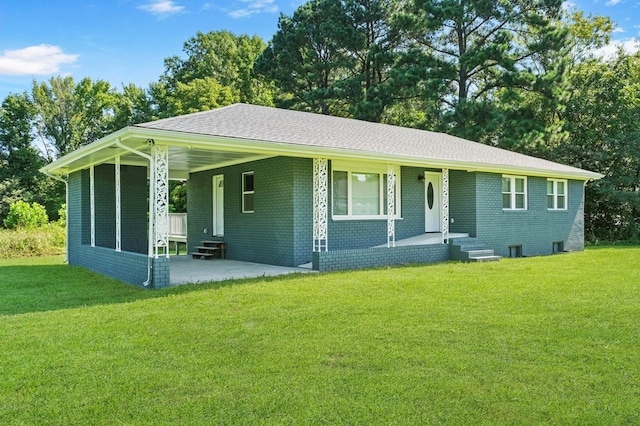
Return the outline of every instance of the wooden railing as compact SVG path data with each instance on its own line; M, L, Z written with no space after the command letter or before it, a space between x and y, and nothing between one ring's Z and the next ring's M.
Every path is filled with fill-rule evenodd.
M171 240L171 237L187 237L187 213L169 213L169 235Z

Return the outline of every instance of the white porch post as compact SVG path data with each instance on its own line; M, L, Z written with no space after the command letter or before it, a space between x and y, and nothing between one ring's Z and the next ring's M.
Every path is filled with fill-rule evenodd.
M395 165L388 164L387 171L387 225L387 247L395 247L395 196L396 176Z
M443 168L442 171L442 238L444 243L448 242L449 226L449 170Z
M96 231L95 222L95 177L94 166L92 165L89 170L90 184L90 241L91 247L95 247L95 229Z
M150 183L153 194L153 207L150 213L153 217L153 233L152 237L154 246L154 257L158 258L159 249L163 247L165 256L169 257L168 248L168 223L169 219L168 212L168 171L169 167L168 152L168 146L153 145L151 151L152 157L152 161L150 173Z
M120 156L118 155L115 159L115 219L116 223L115 236L115 248L116 252L121 252L121 179L120 170L121 172Z
M325 158L314 158L313 161L313 252L328 251L328 160Z

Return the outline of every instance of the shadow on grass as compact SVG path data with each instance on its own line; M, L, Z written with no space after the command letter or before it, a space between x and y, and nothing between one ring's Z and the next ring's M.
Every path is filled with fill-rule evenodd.
M278 280L298 279L307 274L295 274L273 277L261 277L184 285L165 289L149 290L106 277L81 267L65 265L25 265L0 266L0 315L12 315L111 304L125 303L199 291L217 289L237 285L244 285L259 282Z

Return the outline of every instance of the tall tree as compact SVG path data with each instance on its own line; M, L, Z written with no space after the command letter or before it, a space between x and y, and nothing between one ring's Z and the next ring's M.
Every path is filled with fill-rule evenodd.
M284 107L334 115L348 116L371 121L380 121L386 107L394 102L397 87L393 87L394 80L389 75L397 56L397 49L401 41L399 34L394 32L390 24L390 13L395 2L377 0L312 0L299 7L291 17L280 16L278 30L257 62L256 71L275 82L281 92L277 103Z
M12 177L19 178L20 186L32 192L39 178L38 168L43 164L43 160L32 145L33 137L33 125L35 117L35 109L27 94L23 93L18 95L12 94L5 99L0 107L0 162L5 163L0 169L0 180Z
M555 25L561 13L561 0L526 0L504 1L472 0L415 0L406 2L406 12L399 15L395 22L412 38L422 57L415 58L418 68L428 64L424 79L440 81L445 90L440 96L446 108L443 115L442 129L475 140L495 144L494 133L504 119L494 107L493 100L499 90L507 88L518 88L545 93L555 77L539 69L535 56L562 49L565 43L567 32ZM415 55L416 49L409 53Z
M345 54L344 43L350 43L355 37L355 30L348 21L340 0L312 0L297 8L291 17L280 15L278 29L266 49L258 59L256 65L256 72L274 81L280 92L277 104L287 108L340 116L348 115L343 97L337 93L335 84L345 79L349 70L355 68L355 59Z
M564 129L570 135L565 142L556 146L553 151L556 160L602 173L606 177L587 186L587 202L585 209L586 234L589 239L618 240L637 239L640 235L640 120L640 53L629 55L620 52L615 59L605 62L597 60L586 61L576 66L569 77L573 90L563 113Z
M76 84L72 77L53 77L48 82L38 83L34 81L32 92L33 102L36 109L37 117L35 121L39 139L42 145L44 153L49 161L74 150L85 144L92 142L116 130L126 122L118 110L121 105L122 96L105 81L101 80L93 81L86 77Z
M8 213L11 204L19 200L33 201L34 194L40 194L39 188L42 180L38 169L45 163L31 143L33 138L32 129L35 116L35 110L27 94L23 93L18 95L12 94L5 99L0 107L0 225Z
M272 105L272 88L262 80L253 76L253 67L256 59L266 46L263 40L257 36L237 35L227 31L216 31L207 33L199 32L185 43L183 49L186 54L186 59L176 56L165 58L165 71L158 83L153 84L150 90L152 97L156 103L158 115L164 117L214 108L236 102L240 102L264 105Z

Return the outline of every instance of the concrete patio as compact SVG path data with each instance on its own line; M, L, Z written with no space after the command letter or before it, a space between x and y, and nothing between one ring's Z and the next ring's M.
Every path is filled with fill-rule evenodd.
M208 260L192 259L190 255L170 256L170 285L174 286L183 284L196 283L258 277L267 276L275 276L296 273L308 273L317 272L307 268L293 267L286 267L223 259L212 259Z

